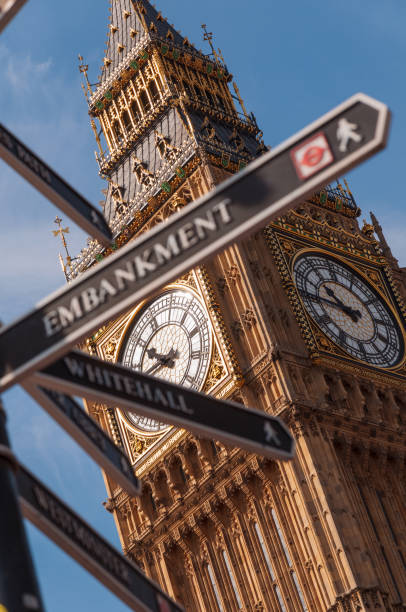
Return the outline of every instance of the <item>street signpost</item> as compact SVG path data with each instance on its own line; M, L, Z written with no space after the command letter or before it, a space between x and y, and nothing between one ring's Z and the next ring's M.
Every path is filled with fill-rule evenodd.
M383 148L386 142L391 114L385 105L363 94L356 94L340 105L270 152L264 155L211 192L189 205L183 210L128 244L104 261L93 267L67 286L42 301L33 311L0 331L0 392L36 370L42 369L96 329L170 282L237 240L254 232L328 183Z
M187 429L203 437L214 438L226 443L273 459L290 460L294 455L294 439L281 420L264 412L247 408L234 402L226 401L135 371L123 366L106 362L77 350L72 352L32 376L32 382L43 387L50 387L77 396L120 407L123 411L142 415Z
M39 612L44 612L44 608L26 534L22 515L16 489L16 475L17 461L11 450L6 429L6 416L0 398L0 480L1 502L0 539L0 612L27 610L35 610Z
M75 223L105 246L109 246L112 241L111 231L103 215L90 203L49 167L0 123L0 157L29 182L39 191L72 219Z
M0 34L26 2L28 0L0 0Z
M49 415L57 421L76 441L114 480L119 485L131 496L137 496L141 494L141 482L135 475L128 458L95 421L70 397L57 391L42 388L25 381L23 385L26 391L47 411Z
M103 538L87 523L20 464L16 475L19 497L23 515L72 557L133 610L140 612L182 612L183 608L170 599L155 583L150 580L131 562L124 557Z

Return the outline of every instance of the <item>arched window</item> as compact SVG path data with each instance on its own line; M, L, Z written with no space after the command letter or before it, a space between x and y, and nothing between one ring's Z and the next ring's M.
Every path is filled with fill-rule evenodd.
M258 524L255 521L254 526L255 530L266 562L272 581L275 581L275 576L274 572L269 556L266 544L263 537L262 532Z
M278 519L275 511L272 507L271 512L272 516L278 535L280 541L285 554L286 559L288 563L289 567L292 567L292 563L289 551Z
M221 109L226 110L226 109L223 98L219 95L217 95L217 102Z
M179 81L175 76L171 75L170 77L170 81L176 93L179 94L180 90L180 86L181 88Z
M122 121L126 131L127 131L127 133L131 131L132 127L131 119L128 111L126 110L125 110L122 115Z
M223 550L222 553L223 558L231 581L234 593L236 598L237 604L240 609L242 608L242 604L236 582L235 578L234 573L232 570L231 565L229 561L228 556L225 550Z
M281 593L278 585L275 585L274 587L275 593L279 603L282 612L287 612L286 607L284 603L284 601L281 595Z
M142 90L140 94L140 101L144 111L144 113L146 113L151 109L151 105L147 94L145 90Z
M219 593L213 571L210 564L207 564L207 568L210 580L214 593L218 607L220 611L220 612L224 612L221 601Z
M153 102L156 102L159 98L159 91L155 81L153 80L152 80L149 85L148 87L151 98Z
M130 106L135 122L136 123L138 123L141 119L142 118L139 106L136 100L133 100Z
M291 575L297 591L299 598L301 602L302 608L305 612L308 610L304 597L295 572L293 568L292 560L279 522L275 511L272 507L271 512L272 516L278 535L280 541L289 567L291 568Z
M123 139L123 135L122 131L121 126L118 120L115 120L113 123L112 128L118 142L119 143L121 143Z
M197 98L201 101L204 101L204 98L201 91L199 87L195 85L194 87Z
M183 87L185 91L188 96L192 96L192 93L189 84L188 85L187 81L183 80Z
M156 514L156 506L154 498L152 492L150 485L144 485L142 495L140 499L141 506L144 513L150 520L153 520Z
M206 95L206 96L211 106L214 106L215 104L215 102L211 93L207 90L205 91Z

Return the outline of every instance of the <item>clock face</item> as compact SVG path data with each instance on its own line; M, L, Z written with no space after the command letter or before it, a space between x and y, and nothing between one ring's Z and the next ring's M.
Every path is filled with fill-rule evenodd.
M381 296L359 275L348 266L327 255L315 253L305 253L297 258L294 264L294 279L301 298L308 312L325 334L349 354L354 357L376 367L386 368L395 366L402 358L404 350L404 343L401 330L393 313Z
M208 370L211 352L211 333L208 317L199 301L191 292L181 289L167 291L144 307L136 319L130 331L121 355L123 365L153 376L165 379L169 382L200 390L203 386ZM168 427L149 418L133 415L128 415L132 422L140 428L150 432L157 432Z

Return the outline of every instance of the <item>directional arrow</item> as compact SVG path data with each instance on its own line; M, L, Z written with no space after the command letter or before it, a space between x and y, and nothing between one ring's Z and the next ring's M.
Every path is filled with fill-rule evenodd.
M77 514L23 466L19 465L16 476L21 507L24 516L72 557L133 610L137 612L182 612L183 608L171 599L135 565L124 557Z
M112 235L104 217L98 210L49 167L35 154L0 123L0 157L22 176L27 180L60 209L64 212L84 230L105 246L110 246L112 239Z
M31 372L43 368L102 325L151 295L160 288L242 237L252 233L313 193L332 180L350 169L385 146L391 114L385 105L363 94L357 94L273 150L252 163L244 170L227 180L214 190L127 245L62 289L45 299L30 313L0 331L0 392Z
M236 403L222 400L135 371L123 366L103 361L80 351L73 351L42 371L34 374L31 379L35 384L56 389L63 392L119 407L125 412L140 414L161 421L182 427L204 437L214 438L237 447L275 459L288 460L293 457L295 444L292 436L283 422L278 418L263 412L251 409Z
M281 443L278 435L273 426L268 422L266 422L264 426L265 437L268 444L273 444L277 446L278 447Z

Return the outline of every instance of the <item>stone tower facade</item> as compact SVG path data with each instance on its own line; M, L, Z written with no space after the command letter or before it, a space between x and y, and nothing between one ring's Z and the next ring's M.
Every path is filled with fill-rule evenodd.
M347 185L326 188L267 227L184 276L95 333L87 342L89 352L197 389L278 415L288 424L297 442L296 459L286 463L271 461L145 418L127 417L120 410L89 403L87 409L129 455L144 485L142 497L133 500L106 476L107 508L114 515L124 552L189 611L298 611L319 612L398 611L406 609L406 488L405 465L406 404L405 322L406 276L391 253L377 220L359 225L360 212ZM92 241L76 261L71 274L75 276L139 234L161 222L241 168L265 149L254 115L238 112L229 88L232 77L221 58L197 50L146 1L112 0L108 39L100 85L89 97L89 112L96 135L100 126L98 162L107 186L104 211L116 238L109 250Z

